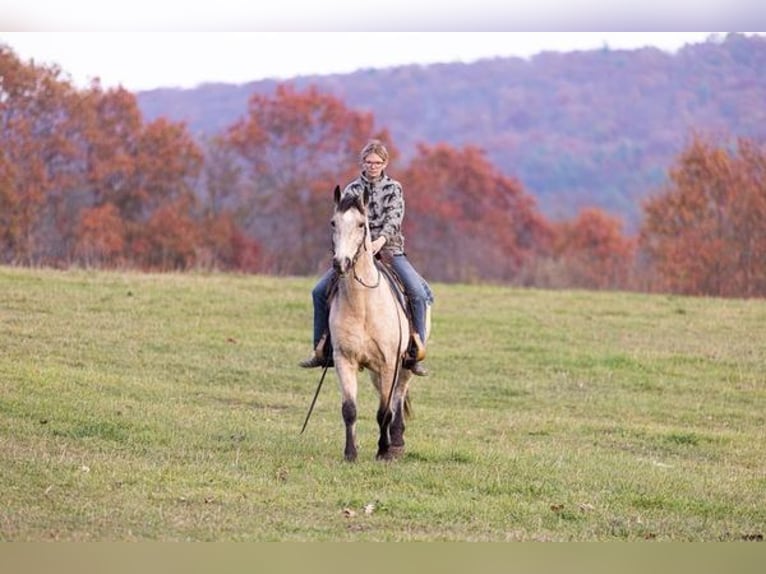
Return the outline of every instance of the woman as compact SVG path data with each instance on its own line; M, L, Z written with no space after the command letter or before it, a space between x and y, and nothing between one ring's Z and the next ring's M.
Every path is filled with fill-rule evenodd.
M404 238L402 232L402 224L405 210L403 193L401 184L386 174L385 170L388 165L389 152L380 140L371 140L360 153L361 167L360 176L346 186L342 193L343 198L349 194L361 196L366 188L369 192L368 214L373 252L392 262L392 267L402 282L412 310L414 330L413 341L404 365L416 375L425 376L427 371L422 362L425 357L425 334L427 306L433 303L433 295L428 285L410 263L404 251ZM314 310L314 354L299 364L305 368L319 367L331 363L331 347L328 337L329 308L327 297L328 288L333 279L335 271L330 269L322 277L312 291Z

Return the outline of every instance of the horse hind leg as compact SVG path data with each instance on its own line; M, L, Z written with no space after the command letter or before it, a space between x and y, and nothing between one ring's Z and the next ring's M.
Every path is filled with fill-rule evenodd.
M391 439L390 430L393 417L393 412L384 404L380 404L377 414L377 420L379 427L380 434L378 444L378 451L376 457L379 460L387 460L391 459L391 454L390 450L391 444Z
M409 404L408 399L405 395L404 397L397 397L397 405L394 411L391 423L390 430L391 443L389 449L389 458L399 458L403 456L405 451L405 444L404 435L406 427L405 422L406 417L409 411Z
M404 435L406 426L405 422L410 410L409 401L405 393L404 397L398 392L392 402L393 410L390 410L381 405L378 411L378 423L380 427L379 449L377 455L377 459L392 460L397 459L403 456L405 451L405 446Z

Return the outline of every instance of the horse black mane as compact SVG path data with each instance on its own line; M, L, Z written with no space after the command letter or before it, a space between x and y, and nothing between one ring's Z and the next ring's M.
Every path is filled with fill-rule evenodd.
M350 209L355 208L361 212L361 213L365 213L365 207L363 199L361 195L353 194L348 194L342 197L337 207L338 212L342 213Z

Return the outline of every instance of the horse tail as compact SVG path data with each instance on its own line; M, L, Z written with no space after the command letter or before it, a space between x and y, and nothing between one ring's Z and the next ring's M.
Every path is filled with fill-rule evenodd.
M404 399L404 418L408 420L414 417L414 413L408 392Z

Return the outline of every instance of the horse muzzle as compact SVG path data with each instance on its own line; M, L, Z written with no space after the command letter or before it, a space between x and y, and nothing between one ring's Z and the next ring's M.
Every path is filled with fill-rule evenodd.
M338 274L342 276L346 274L350 270L352 266L352 262L351 258L347 257L337 257L333 259L333 268Z

